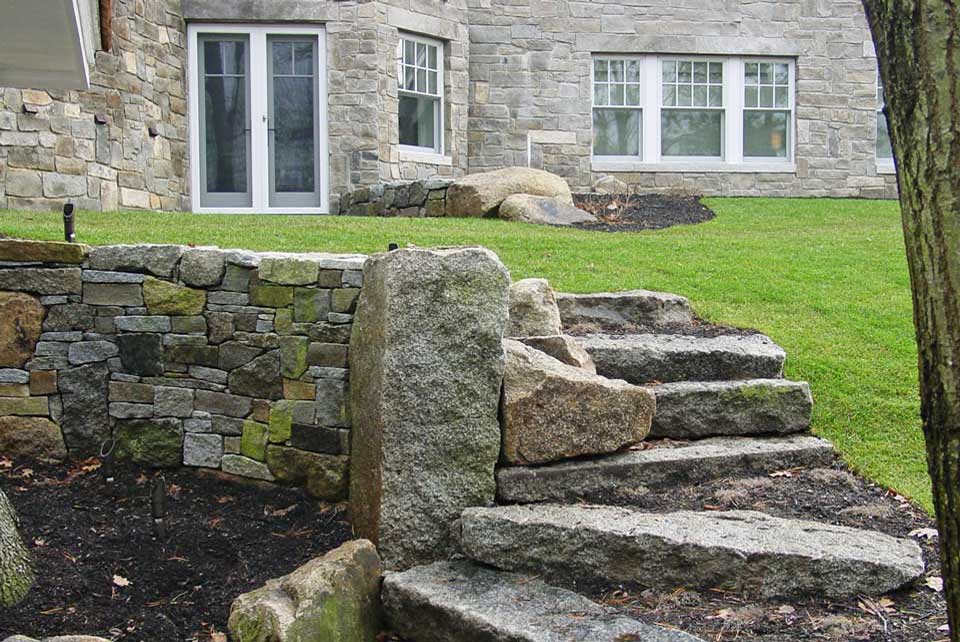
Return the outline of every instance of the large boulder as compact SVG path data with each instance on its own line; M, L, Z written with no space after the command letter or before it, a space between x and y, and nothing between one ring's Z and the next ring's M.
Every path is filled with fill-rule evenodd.
M503 342L506 356L501 414L503 433L503 460L509 463L526 465L547 463L573 457L610 453L640 442L648 434L655 408L655 398L649 390L618 380L610 380L561 362L520 342L508 339Z
M464 507L491 504L495 495L494 471L500 450L500 429L497 414L503 371L502 337L507 326L509 273L493 252L480 248L434 250L406 249L373 256L364 266L364 283L352 331L350 365L352 416L350 498L355 533L376 543L386 568L400 570L445 558L455 549L447 526L458 517Z
M499 207L499 217L505 220L547 225L568 226L580 223L596 222L596 217L591 214L572 205L560 201L555 198L525 194L515 194L506 198Z
M17 292L0 292L0 367L13 368L21 368L32 356L41 332L41 328L45 313L40 301L34 296Z
M512 337L544 336L561 334L561 319L554 293L546 279L531 278L515 282L509 288L509 312L510 320L508 335Z
M322 557L313 560L286 576L268 581L264 587L239 596L231 606L228 625L232 638L236 642L374 642L380 629L380 561L375 548L369 541L357 540L347 543Z
M573 205L572 195L568 184L563 178L545 171L528 168L514 167L495 171L470 175L457 179L448 189L446 199L446 215L453 217L479 217L493 215L507 197L516 194L525 194L550 197L564 204Z
M46 463L62 462L68 456L60 427L47 418L35 417L0 416L0 452L16 461L25 460L35 460Z

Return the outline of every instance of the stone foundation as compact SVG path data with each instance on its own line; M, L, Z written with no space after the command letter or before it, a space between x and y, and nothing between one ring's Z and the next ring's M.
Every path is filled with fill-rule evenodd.
M346 497L350 426L348 357L353 314L363 282L364 255L261 254L240 250L151 245L87 247L79 245L0 240L0 335L5 339L0 350L0 442L5 450L27 431L52 445L32 454L43 458L82 457L108 453L115 458L153 467L192 466L218 469L237 475L304 486L315 497L336 501Z

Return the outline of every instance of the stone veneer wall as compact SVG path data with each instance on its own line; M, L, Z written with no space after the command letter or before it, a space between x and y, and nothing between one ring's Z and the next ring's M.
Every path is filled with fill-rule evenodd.
M470 141L468 165L471 173L527 163L528 145L532 148L532 165L564 176L574 189L584 190L604 175L615 175L639 192L672 190L720 195L897 197L895 176L878 174L875 161L876 107L876 60L862 5L856 1L772 0L634 0L469 0L470 46ZM591 166L592 114L592 55L615 54L691 54L784 56L797 58L797 136L795 173L618 172L594 170Z
M114 0L113 52L96 51L89 91L53 91L0 89L0 209L59 209L68 199L84 209L113 211L119 209L189 209L187 169L187 107L184 77L186 62L184 22L179 10L179 0Z
M200 466L248 477L305 486L313 496L335 501L346 497L349 447L348 356L353 314L362 284L364 255L260 254L246 251L152 245L87 247L79 245L3 240L0 249L0 449L46 447L47 454L64 455L60 436L71 456L87 456L109 451L118 459L156 467Z
M340 205L340 214L352 216L374 216L441 217L446 216L446 192L454 180L441 178L428 178L428 179L409 181L395 181L377 184L371 187L353 191L342 195Z

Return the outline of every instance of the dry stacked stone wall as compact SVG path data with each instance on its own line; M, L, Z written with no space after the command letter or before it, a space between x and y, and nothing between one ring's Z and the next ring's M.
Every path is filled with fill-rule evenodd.
M0 453L17 453L51 460L109 453L109 457L154 467L194 466L212 468L236 475L303 486L315 497L336 501L346 496L350 429L348 352L354 311L363 282L364 255L274 254L169 245L84 246L71 244L0 240Z
M351 216L383 216L440 217L445 216L447 190L454 181L450 179L438 178L429 178L424 180L388 182L349 192L341 198L339 214Z

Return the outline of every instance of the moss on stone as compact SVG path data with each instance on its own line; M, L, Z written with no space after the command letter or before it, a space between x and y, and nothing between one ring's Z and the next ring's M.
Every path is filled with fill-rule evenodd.
M266 460L266 449L268 440L269 430L268 426L264 424L250 420L246 420L243 425L240 450L242 455L254 460L262 462Z
M206 301L206 291L186 287L151 277L147 277L143 284L143 296L146 307L151 315L161 315L194 316L202 314Z
M283 443L291 438L292 430L293 402L288 401L276 401L272 407L270 412L268 441L274 444Z
M261 284L251 288L250 295L250 303L256 306L278 308L284 308L293 304L293 288L288 286L270 285Z
M182 430L178 421L173 419L145 419L143 420L130 420L117 422L114 432L115 447L114 456L119 459L154 467L178 467L182 460Z
M309 340L305 337L295 336L283 336L280 341L281 374L285 377L292 379L298 379L306 372L308 365L307 361Z

